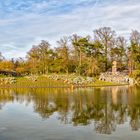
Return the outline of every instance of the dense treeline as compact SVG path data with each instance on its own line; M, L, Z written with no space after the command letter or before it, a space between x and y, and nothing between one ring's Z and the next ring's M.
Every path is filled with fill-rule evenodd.
M64 37L57 41L57 47L51 46L48 41L42 40L40 44L31 46L33 47L27 53L26 60L21 58L17 59L13 59L9 61L4 59L1 54L0 63L0 70L13 70L19 73L24 74L37 74L60 73L76 73L82 75L88 75L90 76L99 74L106 71L111 71L112 63L114 60L118 62L118 71L128 70L130 74L136 70L137 74L140 69L140 32L133 30L130 35L130 38L126 40L123 36L117 36L115 31L108 27L103 27L93 31L93 37L89 36L80 36L76 34L68 37Z

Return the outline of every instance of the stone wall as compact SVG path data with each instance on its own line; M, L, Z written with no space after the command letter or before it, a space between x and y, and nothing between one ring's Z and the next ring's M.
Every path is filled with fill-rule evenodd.
M112 72L105 72L107 73L102 73L99 78L99 80L108 82L112 82L122 84L128 84L132 85L136 82L131 78L127 75L128 74L117 72L116 74L112 74Z

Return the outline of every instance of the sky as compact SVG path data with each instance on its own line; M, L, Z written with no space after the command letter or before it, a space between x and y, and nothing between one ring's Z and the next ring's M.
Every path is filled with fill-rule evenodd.
M116 30L118 35L122 35L128 37L132 29L140 30L140 21L139 23L140 15L140 0L0 0L0 52L7 58L11 58L24 57L29 50L31 49L32 45L38 44L42 40L48 40L53 47L55 46L55 42L64 36L68 36L76 33L80 35L93 35L93 30L102 27L110 27L114 30Z

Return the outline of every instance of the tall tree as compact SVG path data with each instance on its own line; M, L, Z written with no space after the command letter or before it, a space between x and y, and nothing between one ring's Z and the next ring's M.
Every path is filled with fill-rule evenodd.
M48 73L49 70L50 58L52 51L50 48L50 44L46 41L42 40L40 44L32 47L32 48L28 53L27 55L28 61L32 66L31 67L32 72L35 73L41 73L43 74Z
M96 40L100 41L104 48L105 62L105 70L109 69L108 68L109 54L111 48L113 47L114 43L115 31L113 30L109 27L104 27L102 28L101 28L94 30L94 36L95 40Z
M1 52L0 53L0 61L4 60L5 59Z
M78 60L78 64L76 70L78 74L85 73L85 72L86 62L85 64L86 60L86 52L89 46L91 45L89 41L89 36L85 37L79 37L76 35L74 35L73 38L72 43L74 47L75 51L77 55Z
M58 48L57 46L56 50L58 57L58 59L62 61L59 63L62 67L60 68L63 69L68 75L69 69L70 62L69 64L70 60L69 62L69 51L68 38L67 37L63 37L63 38L58 41L57 40Z
M118 62L118 66L117 67L121 70L126 68L127 67L123 67L127 65L126 62L127 64L126 52L126 48L127 46L126 41L124 37L119 36L119 37L116 38L114 47L112 48L111 49L111 57L112 61L116 60Z
M128 53L129 55L129 70L131 74L132 72L132 71L136 69L140 69L140 34L137 30L133 30L130 37L130 45Z
M102 61L103 63L102 59L103 55L102 54L102 48L103 48L101 43L98 41L90 41L89 44L86 49L86 55L88 59L87 74L91 76L91 75L95 75L99 74L100 68L101 66L102 68Z

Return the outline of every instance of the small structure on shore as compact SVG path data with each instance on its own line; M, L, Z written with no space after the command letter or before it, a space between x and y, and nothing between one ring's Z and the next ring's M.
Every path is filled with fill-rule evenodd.
M112 64L112 71L110 72L106 72L101 74L99 78L99 80L105 81L108 82L112 82L122 84L128 84L133 85L134 84L134 80L127 75L126 73L120 72L117 71L117 61L113 61Z
M113 61L112 65L113 63L112 68L112 75L116 75L117 73L117 61Z

